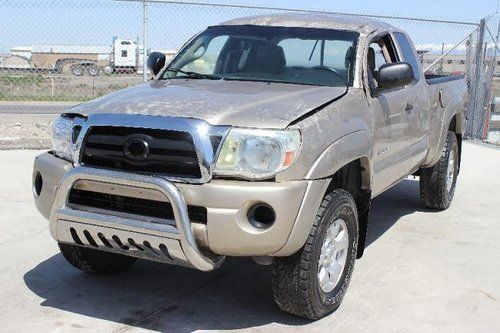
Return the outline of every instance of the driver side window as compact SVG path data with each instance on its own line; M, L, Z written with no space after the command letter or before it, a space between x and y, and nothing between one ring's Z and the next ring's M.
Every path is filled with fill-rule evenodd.
M373 93L378 87L378 73L381 66L385 64L396 62L398 61L396 52L395 51L394 44L390 35L384 35L384 36L374 39L370 44L367 55L367 62L368 76L370 88Z

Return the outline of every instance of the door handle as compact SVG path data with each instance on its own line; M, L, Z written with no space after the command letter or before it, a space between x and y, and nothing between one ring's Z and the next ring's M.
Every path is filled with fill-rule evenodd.
M409 103L407 103L405 109L405 111L409 112L413 111L413 104Z

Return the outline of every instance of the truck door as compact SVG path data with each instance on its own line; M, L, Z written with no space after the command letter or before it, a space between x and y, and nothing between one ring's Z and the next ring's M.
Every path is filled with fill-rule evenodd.
M404 88L410 95L407 104L412 106L408 110L409 114L411 143L410 152L412 159L410 167L410 172L414 172L425 158L427 154L429 145L429 115L430 117L428 102L430 98L428 94L427 84L423 75L420 62L417 55L413 44L405 34L395 31L394 35L399 51L403 61L409 63L412 67L415 78L415 83Z
M379 89L377 79L378 70L383 64L396 62L400 59L390 34L384 34L372 39L365 53L366 80L370 107L375 122L374 137L374 163L373 192L375 196L408 175L411 162L410 147L412 143L409 110L413 106L408 102L412 100L414 92L405 88L388 90Z

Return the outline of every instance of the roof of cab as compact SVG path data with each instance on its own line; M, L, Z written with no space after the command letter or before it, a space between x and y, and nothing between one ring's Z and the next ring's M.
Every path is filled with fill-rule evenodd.
M392 26L382 21L372 19L365 17L350 15L323 13L308 13L286 12L282 13L252 16L235 19L224 22L218 25L245 25L268 26L296 27L309 28L317 28L358 31L368 33L380 29L395 29Z

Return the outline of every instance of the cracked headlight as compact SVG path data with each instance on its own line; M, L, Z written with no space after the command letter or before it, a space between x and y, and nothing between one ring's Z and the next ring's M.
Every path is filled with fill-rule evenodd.
M81 126L75 124L75 116L71 115L63 114L54 120L52 127L52 149L56 156L57 156L68 161L73 162L73 158L75 150L74 144L81 128Z
M301 136L299 130L266 130L254 129L232 128L225 139L219 155L217 161L214 173L219 176L237 177L246 179L255 180L268 179L291 166L298 156L301 144Z

